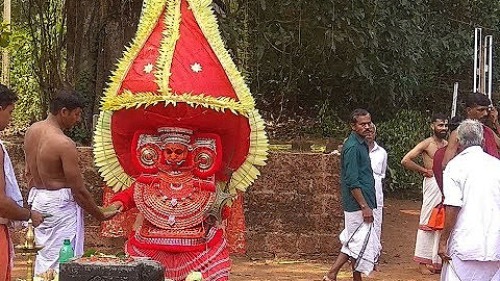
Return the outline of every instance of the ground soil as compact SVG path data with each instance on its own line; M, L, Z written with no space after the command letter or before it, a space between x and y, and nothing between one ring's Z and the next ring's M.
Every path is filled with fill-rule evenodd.
M439 281L439 275L424 276L420 274L416 263L412 261L420 205L418 201L388 199L385 204L382 237L383 249L380 270L364 280L405 281ZM233 265L231 277L232 281L272 281L276 280L283 281L309 281L320 280L334 260L318 260L314 261L306 260L253 260L249 258L239 257L233 259ZM25 277L25 264L19 257L15 263L14 278ZM339 276L338 280L351 280L349 270L346 266Z

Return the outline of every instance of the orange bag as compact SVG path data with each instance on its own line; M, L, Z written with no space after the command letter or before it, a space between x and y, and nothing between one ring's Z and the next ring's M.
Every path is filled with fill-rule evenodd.
M443 204L439 204L433 209L427 225L429 227L435 230L441 230L444 228L445 218L445 208Z

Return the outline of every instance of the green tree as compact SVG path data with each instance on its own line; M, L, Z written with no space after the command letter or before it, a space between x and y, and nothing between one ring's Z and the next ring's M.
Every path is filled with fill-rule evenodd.
M14 115L14 124L17 128L22 129L42 118L42 109L41 90L33 68L31 63L33 60L33 53L34 51L29 39L30 36L28 31L14 26L9 47L11 55L11 82L12 86L18 95L19 100L16 104Z
M243 24L246 13L250 14L248 23L250 54L247 67L252 90L257 96L261 108L269 109L265 117L272 119L298 114L313 115L319 112L326 99L339 116L345 116L354 106L366 107L375 113L377 119L385 120L391 118L400 108L412 108L424 111L445 111L449 109L453 82L459 81L464 92L470 90L472 63L473 27L482 26L498 40L500 23L498 16L500 5L499 1L430 1L426 0L332 1L278 1L235 0L226 2L232 7L250 7L246 9L232 9L222 21L223 30L229 46L234 49L244 33L245 28ZM500 77L495 72L495 82ZM500 65L497 59L495 67Z

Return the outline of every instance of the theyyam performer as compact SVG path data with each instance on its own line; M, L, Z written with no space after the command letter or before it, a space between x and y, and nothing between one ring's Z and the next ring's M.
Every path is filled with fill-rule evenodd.
M96 164L107 186L117 193L108 200L109 207L123 210L122 222L127 223L130 217L136 217L132 230L128 234L125 251L132 256L149 257L165 265L165 278L183 281L191 271L201 271L204 280L229 280L230 261L222 222L231 211L230 205L236 194L250 186L260 173L256 166L266 165L268 142L262 121L249 90L223 44L211 6L211 0L149 0L144 3L136 37L119 62L103 98L100 116L96 126L94 151ZM124 231L123 225L108 226L108 230Z

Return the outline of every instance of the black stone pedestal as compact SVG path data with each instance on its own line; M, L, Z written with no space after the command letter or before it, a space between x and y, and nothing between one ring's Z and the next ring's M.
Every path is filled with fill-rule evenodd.
M62 281L164 281L164 269L161 264L155 261L147 260L143 261L134 261L127 263L102 263L98 262L92 263L89 262L81 263L77 261L73 261L66 263L60 265L59 280Z

